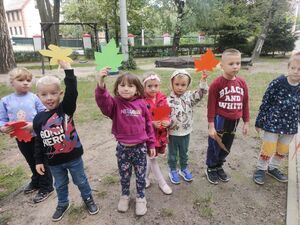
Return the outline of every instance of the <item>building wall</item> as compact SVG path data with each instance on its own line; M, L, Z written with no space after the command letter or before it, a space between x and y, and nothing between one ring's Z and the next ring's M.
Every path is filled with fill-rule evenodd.
M40 34L41 30L40 26L40 22L41 22L38 10L36 7L36 5L35 0L30 0L24 7L22 11L23 16L23 20L25 29L25 36L28 37L32 37L33 35Z
M13 37L31 37L36 34L40 34L40 18L38 10L35 6L36 5L35 0L29 0L24 6L22 9L14 9L16 10L11 9L10 11L6 11L7 22L10 36Z

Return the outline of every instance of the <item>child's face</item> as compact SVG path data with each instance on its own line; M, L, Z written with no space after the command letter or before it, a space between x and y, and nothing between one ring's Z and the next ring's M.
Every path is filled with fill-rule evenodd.
M231 79L235 77L238 73L241 67L241 56L237 54L236 55L232 54L233 55L230 54L223 56L221 63L221 68L223 69L225 77L229 79Z
M63 92L57 85L53 84L46 85L44 84L40 84L40 85L38 88L38 93L37 93L41 101L44 105L49 111L57 108L60 102L60 98L63 93Z
M174 77L172 81L173 90L176 95L179 96L183 95L186 91L188 87L189 83L189 77L185 75L183 76L178 76L178 75Z
M127 99L128 100L135 96L136 92L137 94L137 89L135 85L134 84L130 84L126 81L124 82L123 82L118 85L118 90L117 88L118 93L123 99Z
M288 69L288 81L293 84L296 84L300 82L300 61L298 58L297 60L293 60L291 61L289 66Z
M144 90L146 94L152 97L155 97L156 95L160 90L160 82L156 79L151 79L146 82L144 86Z
M12 86L15 90L17 94L24 94L28 92L30 90L32 82L32 79L24 76L22 77L23 76L16 78L13 80L12 80L11 84Z

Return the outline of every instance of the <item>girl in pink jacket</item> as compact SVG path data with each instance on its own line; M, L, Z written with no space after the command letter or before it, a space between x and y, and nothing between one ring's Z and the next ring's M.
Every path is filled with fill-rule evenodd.
M167 99L165 95L160 91L160 78L156 73L152 72L147 72L144 76L143 82L145 95L145 99L148 105L148 109L150 110L153 127L154 129L156 142L155 143L156 156L159 154L165 154L166 146L168 142L167 132L167 128L170 124L170 117L164 118L161 120L156 120L153 118L154 112L157 108L161 107L168 106ZM162 192L168 195L172 193L172 190L164 178L160 170L156 157L147 157L147 161L146 184L146 188L150 186L150 181L149 177L150 171L152 171L158 183L158 185Z

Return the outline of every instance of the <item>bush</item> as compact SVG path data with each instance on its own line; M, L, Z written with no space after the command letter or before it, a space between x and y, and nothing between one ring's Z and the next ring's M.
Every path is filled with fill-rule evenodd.
M41 56L39 52L27 51L22 51L18 52L14 52L14 55L16 63L27 62L37 62L41 61Z
M122 65L120 69L123 70L135 70L137 67L136 63L133 58L132 54L129 54L129 56L128 61L124 62L123 60Z
M84 52L85 58L89 60L91 59L95 59L94 54L95 50L90 48L89 49L85 49Z

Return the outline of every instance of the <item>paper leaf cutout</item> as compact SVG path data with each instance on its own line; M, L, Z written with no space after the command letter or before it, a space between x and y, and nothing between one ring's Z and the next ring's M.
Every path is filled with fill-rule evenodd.
M72 53L73 52L71 48L61 48L55 45L52 44L47 47L51 50L39 50L40 54L47 57L51 57L50 61L50 65L56 65L58 64L58 60L61 60L70 63L74 61L69 57Z
M109 71L114 72L118 72L118 68L120 67L122 62L124 58L124 55L122 54L117 54L119 53L119 49L116 45L115 40L112 38L109 42L102 50L102 52L96 52L94 53L95 57L95 60L97 65L96 70L99 70L105 67L109 67L112 69Z
M206 53L201 56L199 60L195 59L194 61L195 69L196 67L196 72L201 71L202 71L206 70L211 71L219 64L219 60L216 59L211 49L209 48L208 48Z
M154 109L153 112L153 121L157 121L168 120L169 117L171 112L171 108L167 105L166 106L162 106Z
M20 141L29 142L32 138L32 134L27 130L20 129L23 127L28 124L24 121L17 121L15 122L9 122L4 125L6 126L10 126L14 128L14 131L11 133L10 134L11 137L15 137Z

